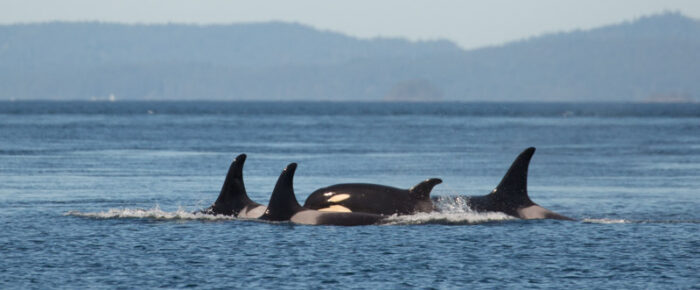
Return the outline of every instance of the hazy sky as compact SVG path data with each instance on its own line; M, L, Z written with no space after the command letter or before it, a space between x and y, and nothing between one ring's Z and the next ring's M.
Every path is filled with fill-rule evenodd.
M296 22L310 25L319 29L335 31L364 38L381 36L409 38L413 40L448 39L456 42L464 48L471 48L498 44L545 33L590 28L615 23L669 10L677 11L694 18L700 18L700 1L680 0L651 1L647 0L587 0L583 1L555 0L530 1L520 0L462 1L432 0L428 1L370 0L337 1L325 0L272 1L268 0L244 1L202 0L60 0L0 0L0 24L54 21L94 21L136 23L166 23L170 22L208 24L274 21Z

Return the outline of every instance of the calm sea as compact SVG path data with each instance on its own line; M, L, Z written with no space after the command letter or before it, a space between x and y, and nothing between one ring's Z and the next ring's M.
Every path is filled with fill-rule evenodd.
M0 289L17 288L309 288L700 288L700 104L382 103L149 102L0 102ZM350 227L275 224L190 214L214 202L232 158L241 153L248 153L244 177L251 198L265 205L279 173L288 162L299 162L294 188L300 202L314 189L335 183L368 182L407 188L426 178L441 177L445 182L435 188L433 195L483 195L495 187L516 155L531 145L538 149L530 165L529 196L540 205L579 221L515 220L500 214L474 213L455 203L447 213L397 217L390 225Z

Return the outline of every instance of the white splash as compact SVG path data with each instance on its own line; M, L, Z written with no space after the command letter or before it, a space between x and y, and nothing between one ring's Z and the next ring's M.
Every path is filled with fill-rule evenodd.
M630 221L622 219L608 219L605 218L601 219L583 219L582 222L587 223L607 224L617 224L630 223Z
M439 196L434 204L436 208L442 212L468 212L475 213L469 206L469 198L465 196Z
M70 211L64 214L66 215L99 219L118 219L122 218L145 219L172 220L230 220L235 218L231 216L212 215L201 213L194 213L180 207L175 211L169 212L161 210L159 206L155 205L152 209L132 208L112 208L107 211L97 212L90 212Z
M476 224L499 221L514 220L515 218L499 212L485 212L483 213L471 211L472 212L443 212L419 213L411 215L393 216L386 219L388 225L402 225L425 224L440 224L455 225Z
M460 196L452 196L448 197L439 197L434 206L439 210L431 213L419 213L411 215L393 216L387 218L387 224L393 225L396 224L404 225L417 224L442 224L455 225L476 224L490 222L510 220L517 220L515 218L500 212L476 212L469 207L468 198Z

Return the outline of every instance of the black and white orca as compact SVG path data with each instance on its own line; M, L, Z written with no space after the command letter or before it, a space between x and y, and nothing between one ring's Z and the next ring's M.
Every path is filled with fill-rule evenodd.
M322 188L315 191L306 199L304 207L321 211L344 212L361 212L385 215L406 215L421 212L432 212L434 207L430 195L432 188L443 181L437 178L432 178L424 181L409 189L401 189L384 185L355 183L353 184L338 184Z
M215 202L208 208L201 211L201 213L219 215L230 215L241 218L259 218L265 211L266 207L253 201L248 197L243 180L242 170L247 156L244 154L239 154L231 164L220 193Z
M328 212L309 209L301 206L296 199L293 187L293 179L297 164L291 162L282 172L276 184L266 210L260 219L270 221L290 221L297 224L316 225L330 225L349 226L368 225L377 224L384 220L385 216L375 214L347 212Z
M437 203L445 199L466 198L470 209L479 212L501 212L511 216L523 219L546 219L573 220L573 219L559 214L542 207L532 201L529 197L527 187L527 181L528 169L530 161L535 152L535 148L531 147L524 150L514 161L509 169L504 176L499 184L490 194L482 196L449 196L433 197L433 201Z
M482 196L438 196L425 200L429 195L432 187L440 183L440 179L429 179L407 191L380 185L356 184L340 184L319 189L312 193L305 203L305 207L316 209L322 211L351 212L361 212L384 215L389 214L410 214L418 212L440 211L434 204L459 198L467 199L469 208L478 212L501 212L511 216L523 219L551 219L572 220L571 218L555 213L532 202L528 195L527 186L527 178L529 163L535 151L533 146L523 151L515 160L499 184L490 194Z

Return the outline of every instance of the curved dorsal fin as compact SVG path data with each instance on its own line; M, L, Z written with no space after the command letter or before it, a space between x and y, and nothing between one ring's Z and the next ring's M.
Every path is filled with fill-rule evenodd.
M295 196L293 185L293 179L297 164L295 163L290 163L282 172L278 179L272 194L267 208L261 219L273 221L284 221L288 220L296 213L302 209Z
M491 197L498 200L506 201L510 204L522 206L526 206L534 204L529 198L527 188L527 179L529 163L535 151L535 147L531 147L524 150L514 161L507 172L504 176L499 184L489 195Z
M414 186L409 190L410 196L416 199L421 200L426 200L430 198L430 194L433 188L438 184L442 183L442 180L438 178L432 178L423 181Z
M218 197L209 210L216 214L237 215L240 210L247 205L253 203L248 197L244 183L242 171L246 158L246 154L239 154L231 164L228 172Z

